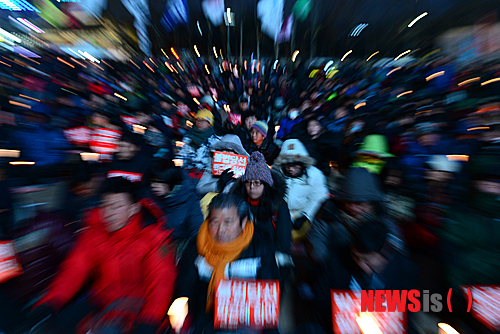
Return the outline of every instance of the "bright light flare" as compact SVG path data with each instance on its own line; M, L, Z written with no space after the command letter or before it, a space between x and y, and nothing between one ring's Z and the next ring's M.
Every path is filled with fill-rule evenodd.
M389 72L388 72L386 76L388 76L395 72L396 71L400 70L401 68L402 67L398 67L394 69Z
M127 98L117 93L113 93L115 94L113 95L125 101L127 101Z
M205 64L205 69L208 75L210 75L210 72L208 68L207 64Z
M143 63L148 69L154 73L155 73L155 72L149 64L145 61L143 61Z
M469 158L469 156L467 155L446 155L447 159L450 161L457 161L468 162Z
M134 62L130 59L129 60L136 68L140 69L140 67Z
M12 161L10 162L9 163L9 164L14 165L35 165L35 162L29 161Z
M370 59L379 53L379 51L374 52L371 56L368 57L366 61L368 62Z
M21 94L19 94L19 96L27 99L33 100L37 102L41 102L40 100L35 98L31 97Z
M405 95L407 95L413 93L413 91L411 90L407 91L404 91L406 92L400 93L401 94L397 95L397 98L399 98Z
M70 59L77 64L78 64L83 67L86 68L88 67L82 63L78 61L74 58L71 57Z
M0 158L18 158L20 155L20 151L18 150L0 149Z
M200 58L201 57L197 47L198 46L194 45L194 49L196 54L197 54L198 58Z
M408 50L404 52L397 56L394 60L395 61L396 61L407 54L411 52L411 50Z
M355 111L356 110L359 109L359 108L367 105L366 102L362 102L354 106Z
M445 323L438 323L439 330L439 334L461 334L457 331L451 326Z
M484 81L486 82L481 83L481 87L482 86L495 82L500 81L500 76L499 78L495 78L490 80Z
M216 60L218 58L217 51L216 52L216 48L214 45L213 50Z
M200 105L200 102L195 98L193 98L193 101L198 105Z
M294 51L294 52L292 56L292 62L295 62L298 55L300 51L298 50Z
M144 126L138 124L134 124L132 125L133 131L133 132L144 135L146 130L148 129Z
M8 32L3 29L0 28L0 35L1 35L8 38L8 39L12 40L17 43L20 43L21 41L22 40L12 34Z
M9 100L9 104L17 106L22 107L29 109L31 109L31 106L26 104L20 103L15 101Z
M441 76L445 74L445 71L442 71L435 73L431 75L426 78L426 81L429 81L437 77Z
M428 12L425 12L423 13L417 17L412 21L411 22L408 26L408 28L410 28L418 21L422 18L426 16L427 14L428 16Z
M99 161L100 154L99 153L87 152L82 152L81 154L80 152L80 156L82 160L83 161Z
M343 62L346 57L353 52L353 50L349 50L342 58L341 61Z
M170 49L175 58L178 60L180 59L175 50L172 46L171 49Z
M361 314L356 318L356 322L359 328L363 334L383 334L381 330L379 328L376 322L370 315L366 314Z
M460 87L464 85L466 85L470 83L475 82L480 80L480 77L476 77L474 78L473 78L463 81L459 83L458 84L459 88Z
M45 33L45 31L44 31L26 19L22 18L17 18L17 20L30 29L38 33Z
M75 68L75 66L70 63L59 57L57 57L57 60L73 68Z
M231 17L231 9L228 7L226 11L227 18L228 24L232 24Z

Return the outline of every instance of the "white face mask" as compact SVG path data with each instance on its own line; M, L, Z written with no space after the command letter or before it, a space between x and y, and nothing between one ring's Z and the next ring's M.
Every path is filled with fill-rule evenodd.
M294 111L290 111L288 114L288 117L293 120L299 115L299 111L297 110L292 110Z

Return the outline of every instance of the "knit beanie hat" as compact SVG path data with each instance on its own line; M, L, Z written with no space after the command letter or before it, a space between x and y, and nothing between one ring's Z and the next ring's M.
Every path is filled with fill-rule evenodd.
M250 180L259 180L265 182L271 186L273 186L274 181L273 180L270 169L266 163L265 158L262 153L258 152L253 152L250 157L246 169L245 173L242 179L243 181Z
M265 137L267 137L268 129L268 125L263 121L258 121L250 128L253 129L254 129L258 131Z
M197 119L201 119L206 120L213 126L214 122L214 117L212 113L207 109L203 109L198 112L197 111L196 117Z

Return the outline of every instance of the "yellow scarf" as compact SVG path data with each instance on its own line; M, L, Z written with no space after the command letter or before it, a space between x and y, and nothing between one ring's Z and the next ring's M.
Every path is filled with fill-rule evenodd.
M248 220L243 231L237 238L230 242L226 243L220 243L214 240L209 230L208 220L206 220L201 226L197 238L197 247L199 255L203 256L214 269L210 280L207 295L207 302L206 309L207 313L213 309L215 288L224 277L225 266L238 258L242 251L248 247L253 237L254 229L254 224Z

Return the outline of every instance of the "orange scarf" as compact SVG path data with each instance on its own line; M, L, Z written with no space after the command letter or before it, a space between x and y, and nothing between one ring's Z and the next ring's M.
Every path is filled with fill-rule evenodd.
M207 295L207 302L206 309L207 313L213 309L215 290L221 280L224 279L224 274L225 268L228 263L238 259L239 255L247 248L252 240L254 231L254 224L248 220L243 231L237 238L230 242L226 243L221 243L214 240L209 230L208 219L201 226L197 238L197 247L199 255L203 256L210 265L214 268L212 274L209 284Z

